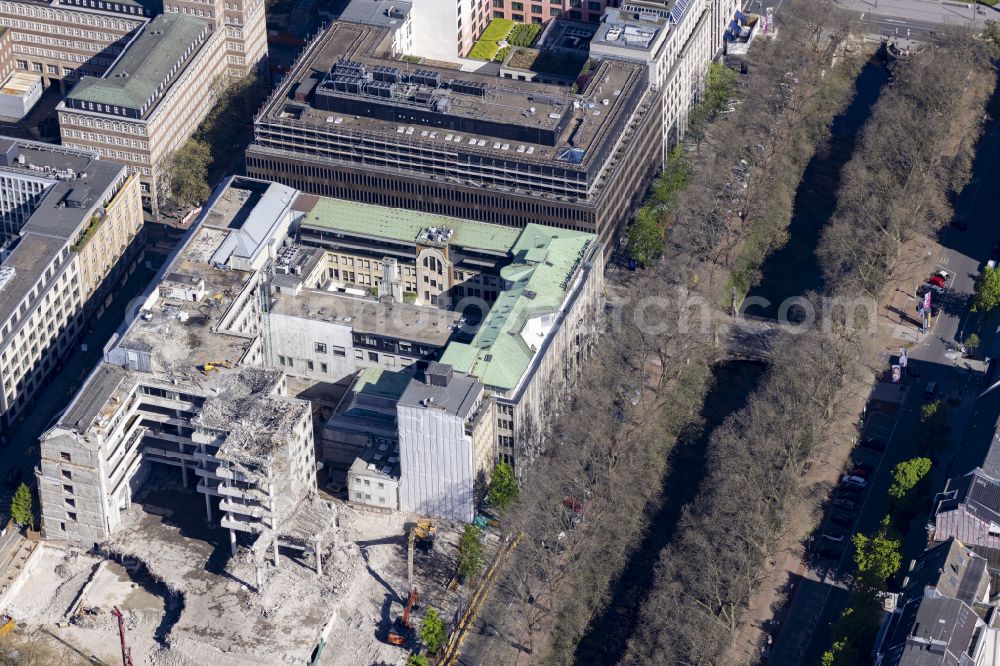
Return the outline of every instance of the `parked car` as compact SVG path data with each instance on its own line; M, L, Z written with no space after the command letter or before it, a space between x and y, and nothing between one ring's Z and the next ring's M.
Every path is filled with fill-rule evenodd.
M828 530L822 534L822 538L833 542L838 543L845 541L847 537L847 532L843 530Z
M823 559L832 560L839 560L842 555L842 550L832 546L823 546L817 552L817 556Z
M854 464L854 469L862 471L868 474L874 471L874 465L867 463L861 463L859 462Z
M838 490L838 498L858 500L862 494L862 490L856 486L841 486Z
M861 477L849 475L844 475L841 480L841 484L847 486L855 486L859 488L863 488L867 485L867 481Z
M944 288L933 284L925 283L917 287L916 294L917 297L923 297L928 291L934 294L941 294L945 291Z
M1000 261L1000 241L994 247L991 253L991 259L995 261Z
M938 389L936 381L929 381L926 385L924 391L923 396L925 400L932 400L936 397Z
M964 221L957 219L952 219L950 225L955 228L961 231L967 230L969 225Z
M835 525L842 527L849 528L853 526L854 521L852 517L848 515L844 514L835 514L830 518L830 522Z
M857 501L846 497L839 497L833 500L834 505L844 509L852 511L857 508Z
M880 453L886 451L886 446L885 442L870 436L865 436L860 439L859 444L863 447Z
M952 275L946 271L942 270L934 273L928 278L926 282L943 288Z
M853 468L848 474L848 476L859 477L863 479L868 480L870 473L870 469L860 468Z

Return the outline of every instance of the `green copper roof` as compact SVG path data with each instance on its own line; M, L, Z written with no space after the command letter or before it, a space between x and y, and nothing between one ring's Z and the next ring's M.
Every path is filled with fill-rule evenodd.
M327 228L345 232L383 238L410 243L415 242L426 228L447 228L455 233L448 239L449 243L469 248L506 253L518 239L519 229L463 219L329 198L321 198L302 223L307 226Z
M523 335L526 324L533 319L558 312L574 274L595 235L531 224L524 228L511 250L515 262L501 269L501 276L511 287L501 292L471 343L450 343L444 353L440 362L451 364L455 370L473 375L484 385L509 390L517 386L538 350L534 342Z
M187 50L199 37L208 25L204 20L180 14L168 13L156 17L144 28L142 33L128 48L126 52L102 78L83 77L68 95L68 99L141 110L153 97L161 83L168 80L171 70Z
M369 367L361 372L353 387L354 392L380 396L398 400L405 389L410 378L399 372L390 371Z

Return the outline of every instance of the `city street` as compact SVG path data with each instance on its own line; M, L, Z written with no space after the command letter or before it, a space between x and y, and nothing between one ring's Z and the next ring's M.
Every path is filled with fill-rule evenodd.
M942 2L938 0L834 0L838 6L859 13L862 21L868 28L868 33L873 35L911 37L918 39L934 34L945 26L983 29L987 20L1000 20L1000 12L992 8L981 5L956 2Z
M961 358L952 347L972 331L976 321L968 311L967 296L973 292L976 275L989 257L989 250L999 239L992 218L987 176L997 167L996 153L1000 139L1000 126L992 120L978 147L974 170L975 176L959 198L956 217L969 223L965 232L950 226L941 232L942 252L936 257L928 257L927 273L944 268L953 275L949 284L950 297L940 299L941 313L932 327L907 354L914 373L895 418L879 413L870 414L864 433L889 443L883 455L859 449L858 461L870 463L874 469L860 504L855 530L869 534L877 530L885 512L884 498L891 482L890 472L898 462L915 457L920 408L926 401L923 392L929 381L937 382L939 399L960 401L951 414L951 449L939 460L934 473L934 490L940 489L947 475L960 472L983 456L982 445L971 446L978 450L961 450L965 429L988 431L989 437L975 438L975 442L990 442L999 407L995 393L976 401L986 378L965 368ZM816 663L830 644L830 627L846 606L849 598L847 573L851 568L851 548L845 548L840 560L808 569L796 583L797 590L783 618L768 663L782 666ZM904 563L922 551L927 541L921 525L909 533L904 552ZM984 340L979 355L990 354L999 342L993 330L980 333ZM990 114L1000 113L995 97L990 103ZM886 368L893 359L888 352L884 357Z

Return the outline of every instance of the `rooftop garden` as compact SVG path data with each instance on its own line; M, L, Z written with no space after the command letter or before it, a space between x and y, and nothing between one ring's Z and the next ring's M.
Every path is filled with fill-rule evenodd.
M506 67L549 74L569 78L574 78L580 73L587 61L587 57L585 53L546 51L540 51L528 48L514 48L506 63Z
M90 223L79 239L69 248L74 252L80 252L86 245L92 237L100 225L103 219L100 214L95 214L90 218Z
M475 60L490 61L494 59L500 49L499 42L505 41L517 24L511 20L501 19L492 19L478 40L469 53L468 57Z
M528 47L532 45L542 31L543 26L539 24L523 24L504 19L493 19L484 31L482 35L470 52L468 57L475 60L503 62L512 47Z

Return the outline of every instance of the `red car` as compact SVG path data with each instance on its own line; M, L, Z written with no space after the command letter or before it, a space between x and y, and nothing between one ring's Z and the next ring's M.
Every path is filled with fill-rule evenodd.
M869 470L860 468L856 468L848 472L849 476L855 476L867 479L869 475Z
M940 287L944 287L949 279L950 275L947 271L937 271L928 278L927 283Z

